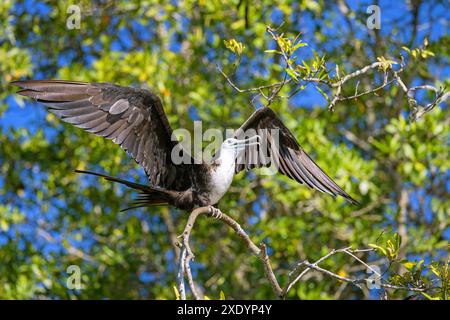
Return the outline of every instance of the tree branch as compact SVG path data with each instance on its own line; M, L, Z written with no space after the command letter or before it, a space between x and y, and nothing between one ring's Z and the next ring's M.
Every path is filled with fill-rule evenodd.
M282 290L271 267L265 244L262 243L259 247L252 241L248 235L236 221L227 215L220 212L218 216L214 211L215 209L210 206L194 209L189 216L188 220L182 235L179 237L183 240L180 245L181 249L179 268L178 275L186 275L192 293L196 299L201 299L196 290L192 275L190 268L190 261L194 259L194 256L190 247L189 242L190 235L195 222L198 216L202 215L206 215L210 217L214 217L228 225L243 241L251 252L261 260L263 264L265 274L278 298L282 296ZM180 295L184 285L184 281L179 276L178 284Z
M372 282L371 278L352 278L340 275L319 266L322 262L339 253L347 254L364 268L373 272L379 279L379 286L386 289L404 290L418 292L424 292L431 288L425 288L410 286L399 286L384 282L380 273L370 265L369 265L356 255L362 253L374 252L373 248L365 249L353 249L349 247L338 249L334 249L313 263L306 260L298 263L289 274L289 278L283 290L280 286L276 276L272 269L266 245L262 243L258 246L253 242L236 220L216 209L211 206L195 208L189 216L183 232L179 237L182 241L178 244L181 249L177 280L178 290L180 294L180 299L186 299L185 286L184 280L187 278L190 289L195 299L202 299L201 295L197 291L190 267L190 262L194 259L194 255L190 247L189 239L196 220L201 215L205 215L213 217L229 226L240 237L252 254L256 256L263 264L265 275L269 282L275 295L279 298L284 299L291 289L309 272L313 270L331 277L343 282L355 285L362 289L361 284Z
M288 84L294 84L295 87L292 94L287 97L288 99L300 91L304 89L307 84L312 83L316 85L317 90L321 92L328 101L328 110L333 111L337 103L359 98L366 95L373 94L393 84L399 86L406 95L408 104L410 109L410 116L411 120L417 120L440 104L448 99L450 92L444 88L439 89L431 85L421 85L408 88L400 76L405 66L403 56L399 61L387 60L380 56L377 61L365 66L346 75L341 78L337 69L334 79L330 78L328 69L326 72L326 77L316 77L319 69L312 72L312 77L309 73L305 75L297 68L304 69L301 65L296 65L294 62L296 57L292 55L294 50L287 49L280 43L286 40L283 34L278 34L276 29L268 26L266 30L277 45L277 53L281 55L286 65L284 75L283 81L278 82L268 85L243 89L239 88L223 71L219 66L217 67L222 76L225 78L231 87L240 93L248 93L257 92L267 101L266 106L268 106L278 97L279 93L284 86ZM351 80L365 75L371 70L377 70L383 73L383 80L382 84L358 93L359 80L357 83L354 94L349 96L343 96L342 93L344 85ZM426 90L435 92L435 97L433 101L425 106L419 104L415 98L415 92L418 90ZM326 86L329 93L325 93L318 85ZM400 65L399 70L394 70L391 65ZM298 36L294 40L293 45L297 44ZM268 94L264 94L264 90L271 90ZM286 76L288 71L290 77Z

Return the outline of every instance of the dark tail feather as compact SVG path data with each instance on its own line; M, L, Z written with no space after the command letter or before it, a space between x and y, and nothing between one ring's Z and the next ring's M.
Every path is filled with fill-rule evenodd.
M131 206L120 210L120 212L123 212L134 209L139 208L154 206L162 206L170 204L167 201L161 200L160 199L158 203L155 199L153 202L139 202L139 203L134 201L130 203Z
M171 198L167 190L161 188L144 185L132 182L118 178L91 171L75 170L75 172L80 173L93 175L104 178L106 180L119 183L136 190L139 190L141 193L140 197L131 203L132 206L121 210L121 212L137 208L149 206L166 205L170 203Z
M153 192L155 193L141 193L138 198L134 199L130 204L132 206L122 209L121 212L122 212L137 208L143 207L154 206L168 205L169 201L166 199L168 195L164 195L164 197L160 197L162 196L157 192Z
M139 190L145 193L154 192L159 190L159 189L144 185L132 182L118 178L110 176L95 172L89 171L79 170L75 170L75 172L80 173L93 175L101 177L109 181L116 182L123 184L131 188Z

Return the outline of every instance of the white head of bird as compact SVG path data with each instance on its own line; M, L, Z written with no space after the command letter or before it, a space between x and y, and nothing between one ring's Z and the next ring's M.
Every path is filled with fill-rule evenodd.
M220 149L219 156L220 158L225 157L229 157L235 160L239 156L241 152L245 150L245 147L247 147L255 145L259 145L261 139L259 135L255 135L246 139L240 140L233 138L226 139L222 144Z

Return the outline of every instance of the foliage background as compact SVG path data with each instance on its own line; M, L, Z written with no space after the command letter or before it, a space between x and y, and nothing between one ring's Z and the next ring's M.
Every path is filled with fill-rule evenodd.
M115 83L153 88L162 98L172 126L192 129L192 121L202 119L207 127L238 127L254 109L250 95L236 93L216 70L217 63L231 73L235 59L222 40L235 38L245 45L240 66L232 78L244 89L281 80L283 70L277 57L263 52L275 46L265 31L267 25L282 25L283 30L302 33L302 40L309 45L299 50L299 58L307 61L313 57L311 49L326 55L327 67L333 71L336 64L348 72L369 64L381 56L396 58L406 48L419 48L427 37L433 57L411 59L402 77L407 84L429 83L438 87L450 84L448 23L450 10L448 1L379 1L382 20L381 31L369 31L366 27L366 9L372 2L317 1L114 1L78 1L82 9L81 29L66 29L67 1L20 1L4 0L0 4L0 298L67 298L174 299L177 251L173 244L187 218L186 213L166 208L118 212L133 193L120 187L94 178L76 175L74 169L91 169L146 182L143 172L112 142L97 138L58 121L37 104L15 96L9 82L21 78L52 78ZM308 153L346 190L362 203L360 209L296 184L281 176L271 177L240 173L235 179L229 193L220 203L220 208L239 221L255 242L266 241L274 268L282 284L286 280L289 267L304 258L314 261L332 249L346 246L363 247L376 242L381 233L397 232L403 237L399 255L411 261L446 262L448 258L449 222L449 119L446 105L435 109L415 124L408 121L409 107L403 94L395 84L376 94L337 105L333 113L326 109L327 102L311 84L292 99L277 100L271 107L279 114ZM192 246L196 255L193 273L203 292L211 297L218 297L221 289L228 298L274 298L259 262L225 226L210 219L200 219L194 230ZM378 298L384 290L362 290L313 272L290 292L289 299ZM336 255L323 266L341 275L364 276L366 271L345 256ZM74 264L81 268L84 290L68 290L66 267ZM373 253L364 258L385 270L389 264L381 255ZM372 73L361 79L360 86L370 86L379 79ZM389 298L404 298L410 293L389 291ZM354 83L344 87L347 94L354 93ZM287 85L281 94L286 96L292 88ZM400 264L397 272L406 272ZM424 94L421 99L433 98Z

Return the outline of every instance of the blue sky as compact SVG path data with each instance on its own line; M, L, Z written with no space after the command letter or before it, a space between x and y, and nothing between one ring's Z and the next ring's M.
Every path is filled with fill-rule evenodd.
M44 134L51 139L53 129L46 127L44 122L46 111L41 107L34 103L27 101L23 107L19 106L13 97L8 97L6 101L8 108L6 112L0 116L0 127L3 133L10 134L11 129L27 128L33 135L39 127L44 127ZM347 32L345 36L360 37L367 37L367 31L363 21L360 21L354 25L354 34L348 35L349 31L342 16L330 12L326 14L332 14L337 28L331 27L324 29L325 34L335 40L324 43L317 43L311 32L318 21L309 14L299 27L299 31L304 31L304 41L309 43L309 48L315 48L319 54L340 46L339 38L343 36L342 32ZM449 33L449 27L450 15L447 8L440 4L430 2L423 4L427 8L423 12L423 16L419 17L419 28L414 47L422 43L424 36L428 35L431 42ZM382 25L381 32L385 34L394 34L394 38L408 42L410 35L407 30L398 24L397 20L408 19L409 14L406 4L401 1L380 1ZM320 105L325 107L327 103L320 93L313 88L309 88L293 100L293 104L308 107ZM39 2L28 0L21 4L17 4L15 8L16 12L26 11L29 15L46 15L50 12L49 4L43 4ZM39 212L32 208L23 208L31 222L20 227L21 235L35 239L35 225L39 217ZM111 50L128 51L131 47L127 28L123 28L117 31L121 41L112 42ZM133 20L130 27L138 31L143 40L148 40L153 36L149 31L149 25L142 25ZM44 242L38 236L36 244L42 248L43 254L47 254L53 251L63 250L59 243L51 244ZM433 71L442 79L448 78L450 74L450 65L442 68L435 67ZM355 10L361 10L371 2L349 1L350 7ZM87 235L81 243L71 239L73 244L82 248L87 248L93 243ZM271 18L274 25L282 23L282 16L280 12L273 12ZM60 55L58 61L59 68L71 62L71 57ZM432 21L432 25L428 23L429 16L441 16L445 14L446 18ZM142 273L142 282L153 280L153 275L146 273ZM171 49L176 53L179 49L179 43L174 39ZM54 232L52 235L59 241L64 237L62 233ZM57 214L56 208L49 210L48 219ZM6 237L0 233L0 245L5 242ZM312 55L310 50L305 50L305 59ZM416 197L413 193L412 198L413 206L417 203ZM37 73L34 78L43 78L42 74ZM190 116L194 119L196 114L194 109ZM432 213L428 210L428 218L432 219ZM152 217L157 223L160 217ZM136 216L141 217L141 213L135 212ZM399 48L393 48L393 52L397 52ZM450 230L445 235L450 238ZM31 193L26 197L35 197ZM97 50L104 50L100 45ZM333 69L332 61L329 67ZM3 182L0 177L0 187ZM8 235L14 238L15 234ZM255 208L260 205L256 203Z

